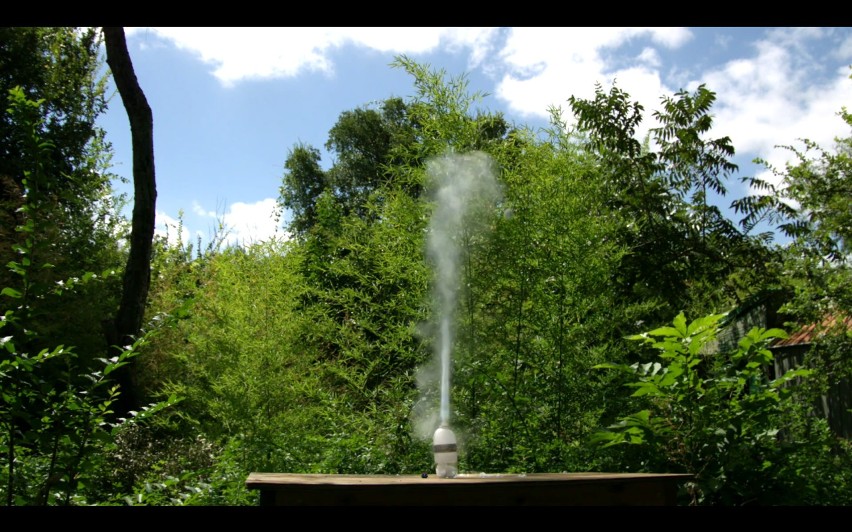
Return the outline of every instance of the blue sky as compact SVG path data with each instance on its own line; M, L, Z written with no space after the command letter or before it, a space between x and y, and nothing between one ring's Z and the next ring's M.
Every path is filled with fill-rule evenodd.
M298 142L322 149L340 113L394 96L409 97L416 93L411 79L404 71L388 66L399 53L453 76L467 75L471 90L488 93L481 107L503 112L509 121L534 127L546 125L549 107L562 107L570 120L568 97L591 98L597 82L607 89L615 82L646 108L645 129L654 125L650 114L662 98L681 89L693 90L702 83L717 94L713 137L731 136L743 176L761 171L749 162L757 156L782 165L789 154L773 146L807 138L826 146L849 133L836 113L852 102L852 28L676 28L478 28L341 28L202 28L126 28L128 46L137 76L153 111L157 190L157 232L177 236L176 221L182 212L184 241L209 240L219 220L228 227L228 242L245 244L287 234L272 217L287 155ZM100 122L114 148L113 173L132 180L130 130L124 108L116 92ZM746 193L736 175L729 180L726 204ZM118 191L133 193L130 185L117 184ZM333 162L323 150L323 165Z

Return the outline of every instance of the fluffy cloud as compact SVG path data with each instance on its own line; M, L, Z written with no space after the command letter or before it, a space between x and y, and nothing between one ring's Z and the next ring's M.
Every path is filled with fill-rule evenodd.
M172 217L165 213L160 211L155 211L155 235L159 237L166 238L169 245L175 247L188 244L190 237L190 232L188 228L184 226L180 220Z
M620 69L607 62L605 53L636 39L647 38L650 42L669 48L681 46L691 38L691 32L683 28L512 28L504 47L499 55L508 70L497 85L496 96L505 101L510 108L524 116L545 117L548 107L555 106L565 107L568 97L593 98L596 81L605 87L615 82L630 93L633 98L641 102L657 102L663 90L658 71L652 69L658 65L660 60L655 48L646 46L638 57L644 65Z
M283 236L276 215L277 211L276 200L267 198L254 203L248 203L238 202L231 205L229 210L224 216L224 224L228 231L228 241L232 243L247 244L265 241L277 236Z
M813 61L812 53L807 46L812 39L825 37L826 33L812 30L774 31L754 45L755 52L752 56L729 61L720 68L703 73L702 80L717 93L718 99L714 109L716 131L730 136L734 145L740 153L756 154L778 168L791 159L791 153L775 146L796 144L798 139L807 138L827 148L832 146L834 138L844 134L847 128L836 114L847 101L852 88L848 67L824 73L823 64Z
M202 222L206 221L211 228L209 239L221 239L225 245L249 245L269 240L273 238L288 238L288 234L280 228L276 199L267 198L253 203L237 202L232 204L222 214L204 208L197 202L193 202L193 212Z
M776 144L789 144L806 137L828 148L836 136L844 134L847 126L835 115L847 102L852 89L848 68L833 69L832 62L852 57L852 38L836 29L818 28L783 28L768 31L732 58L701 72L692 72L683 85L692 91L702 82L718 95L713 110L715 136L729 135L739 154L746 154L749 159L759 156L782 167L791 153L775 148ZM681 87L668 87L662 80L660 68L670 72L681 71L677 64L667 65L655 45L674 50L691 40L691 31L681 28L512 28L499 55L506 70L497 86L496 94L512 110L526 117L544 118L550 105L567 108L567 97L592 98L596 81L606 89L614 82L646 107L646 118L638 135L643 135L653 124L649 114L658 108L661 96L670 95ZM631 43L640 44L649 43L626 64L618 48ZM718 47L727 48L732 36L721 33L713 38ZM829 55L818 50L834 50Z
M194 53L204 62L214 66L213 74L227 87L244 80L295 76L306 71L319 71L333 76L334 68L328 54L335 49L348 44L368 48L381 52L404 53L424 53L445 45L449 49L471 48L473 58L481 57L487 49L490 36L497 30L488 28L366 27L344 28L335 27L249 28L158 27L154 28L129 28L128 34L143 32L173 42L177 47Z

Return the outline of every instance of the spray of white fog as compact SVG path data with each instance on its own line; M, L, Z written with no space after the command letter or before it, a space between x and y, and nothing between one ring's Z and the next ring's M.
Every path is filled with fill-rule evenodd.
M431 364L419 370L418 383L422 396L414 412L414 425L417 437L429 439L439 423L450 423L450 386L454 324L459 278L460 238L464 231L468 232L481 225L474 223L477 218L489 214L501 197L501 190L496 178L496 168L492 159L481 151L465 154L450 154L431 159L427 164L428 188L434 208L430 222L427 241L427 253L434 270L435 323L431 325L431 336L435 338L435 356ZM437 383L440 394L439 406L430 400L430 391L434 391Z

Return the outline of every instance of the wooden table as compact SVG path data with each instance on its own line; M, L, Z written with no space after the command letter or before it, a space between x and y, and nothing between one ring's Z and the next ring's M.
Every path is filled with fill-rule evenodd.
M339 475L315 474L251 473L246 482L246 488L260 490L260 506L375 506L380 505L403 506L588 506L615 505L626 506L649 505L675 505L678 487L693 477L685 474L594 473L532 474L465 474L448 480L431 474L425 479L418 475Z

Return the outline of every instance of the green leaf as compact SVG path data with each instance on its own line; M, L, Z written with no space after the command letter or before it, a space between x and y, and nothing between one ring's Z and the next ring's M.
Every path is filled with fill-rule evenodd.
M629 366L622 364L604 363L594 365L592 368L595 369L614 369L628 372L632 373L633 369Z
M708 331L714 329L725 314L715 314L695 319L689 326L687 332L687 336L692 336L702 332Z
M12 341L13 336L9 336L0 338L0 343L8 352L12 354L16 354L16 350L13 342Z
M673 325L679 334L679 337L683 338L688 335L688 330L686 322L686 318L683 312L682 312L677 315L673 321Z
M9 287L7 287L0 291L0 295L5 295L13 298L18 299L22 298L23 294L19 291Z
M790 336L784 330L777 328L772 328L760 334L759 339L760 341L764 341L776 338L782 339L786 339Z
M592 434L589 439L590 443L595 444L603 444L603 447L609 447L621 443L625 443L624 436L620 433L609 431L601 430Z
M672 327L665 326L654 330L647 333L648 336L673 337L679 338L683 337L680 330L676 328Z
M638 389L630 397L639 397L649 395L661 395L660 389L656 385L652 383L630 383L625 386L631 387L635 387Z
M684 373L683 365L676 363L672 363L668 368L663 377L659 383L660 386L665 387L670 386L676 382L677 378Z

